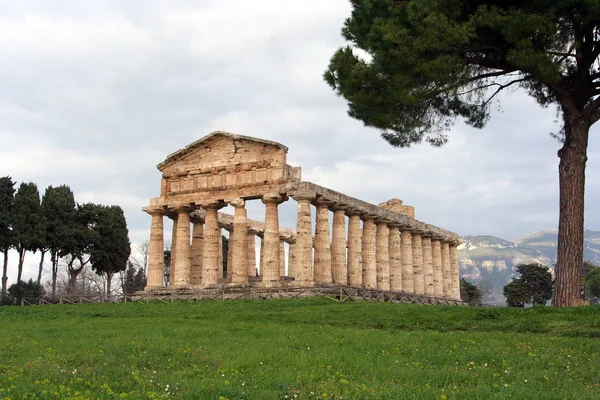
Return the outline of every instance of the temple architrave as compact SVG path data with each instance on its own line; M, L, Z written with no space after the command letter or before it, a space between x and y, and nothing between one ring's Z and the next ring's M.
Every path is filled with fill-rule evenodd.
M458 235L415 219L415 210L398 199L392 199L377 206L301 179L301 168L287 165L286 158L288 147L272 141L217 131L168 156L158 167L162 174L160 197L150 200L150 205L142 209L152 216L150 239L148 277L145 292L163 292L171 290L196 290L229 287L282 287L345 286L419 295L460 301L457 247L460 243ZM298 204L296 229L280 227L278 209L282 202L293 200ZM170 273L167 288L164 283L164 217L173 220ZM261 201L265 207L264 222L247 219L246 204L250 201ZM227 261L222 254L222 229L229 231L229 243ZM228 205L234 208L234 216L218 212Z

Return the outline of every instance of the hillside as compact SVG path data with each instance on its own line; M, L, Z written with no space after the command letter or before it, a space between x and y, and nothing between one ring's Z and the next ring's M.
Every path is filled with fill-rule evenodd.
M492 236L467 236L461 237L464 243L459 246L459 260L461 277L476 283L482 282L488 282L489 292L485 300L488 304L504 304L504 297L501 290L516 274L514 267L519 264L537 262L552 268L556 260L557 238L557 229L540 231L522 236L509 241ZM584 259L600 265L600 231L585 230Z

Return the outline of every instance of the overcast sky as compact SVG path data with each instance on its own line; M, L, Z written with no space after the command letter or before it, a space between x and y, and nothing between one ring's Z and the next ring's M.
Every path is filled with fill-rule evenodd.
M376 204L396 196L416 208L417 219L465 235L489 234L509 240L532 231L558 227L558 142L548 134L558 129L555 109L542 109L522 93L506 93L486 129L476 130L459 123L451 130L449 144L437 149L424 144L407 149L391 148L376 131L347 116L347 104L324 83L322 76L334 51L344 44L339 32L350 11L349 0L262 0L251 2L243 0L124 0L118 1L0 0L0 175L37 183L41 193L49 185L69 184L78 201L120 205L125 210L132 243L148 239L150 217L141 211L151 197L159 196L160 174L155 166L169 154L217 129L277 141L289 147L288 163L302 168L303 179ZM599 196L600 149L594 128L590 140L586 196L586 229L600 229L600 215L594 206ZM295 201L281 207L283 224L293 227L295 223ZM262 203L254 201L249 210L252 218L263 219Z

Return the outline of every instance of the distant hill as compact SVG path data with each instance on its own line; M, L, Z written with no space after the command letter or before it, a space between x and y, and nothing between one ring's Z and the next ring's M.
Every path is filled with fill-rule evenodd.
M459 246L459 260L461 277L475 283L486 282L490 293L486 295L485 302L491 304L504 304L505 300L501 290L516 275L515 266L522 263L538 262L552 269L556 262L557 240L557 229L540 231L522 236L509 241L492 236L467 236L461 237L464 243ZM584 234L584 259L600 265L600 231L586 230Z

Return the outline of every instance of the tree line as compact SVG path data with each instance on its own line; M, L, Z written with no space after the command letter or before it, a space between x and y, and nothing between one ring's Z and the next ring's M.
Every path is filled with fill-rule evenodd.
M32 182L22 183L15 189L16 184L10 176L0 177L0 251L3 255L2 284L1 294L4 299L8 293L7 283L8 279L9 253L11 249L17 251L16 270L16 289L28 287L22 281L24 261L27 253L37 254L39 258L37 280L30 283L41 286L43 267L47 260L51 266L51 297L56 296L60 260L65 265L68 276L67 292L72 293L76 286L78 277L87 266L98 275L106 277L106 293L110 297L112 280L115 273L126 270L131 252L131 247L124 213L120 206L89 203L80 204L76 202L72 191L68 185L48 186L41 197L36 184Z
M538 263L516 264L515 269L519 275L514 278L503 289L503 293L506 298L507 307L524 307L527 305L546 305L548 301L552 298L554 282L553 276L548 267ZM585 261L582 276L581 294L583 299L590 304L598 304L600 301L600 267L588 261ZM463 278L460 280L461 298L464 302L470 305L482 305L483 290L480 284L475 285Z

